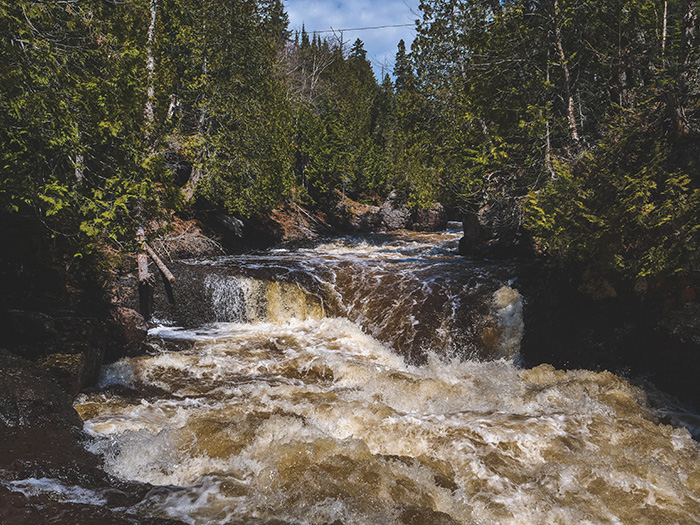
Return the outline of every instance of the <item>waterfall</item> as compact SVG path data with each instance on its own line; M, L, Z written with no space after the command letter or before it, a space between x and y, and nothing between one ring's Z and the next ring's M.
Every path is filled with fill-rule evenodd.
M527 305L515 285L514 265L467 262L452 253L456 235L408 234L401 237L333 240L317 247L181 263L192 289L184 309L200 309L204 323L151 329L152 338L187 343L104 367L98 389L80 395L74 404L92 438L88 448L103 458L106 470L118 478L150 483L155 487L130 511L139 519L163 518L192 523L373 524L424 523L438 524L661 523L695 523L700 515L700 447L685 430L657 423L643 391L611 373L585 370L560 371L547 364L524 370L517 365ZM99 495L62 485L57 480L17 480L9 490L57 491L77 501ZM175 307L158 315L172 321L191 319Z
M160 309L155 312L156 317L187 328L213 322L284 322L294 319L342 317L357 323L367 332L414 362L424 362L428 351L437 349L445 355L459 355L486 358L517 358L522 330L522 302L517 291L506 286L513 274L512 265L476 265L457 257L453 252L458 234L415 234L407 239L339 239L311 248L293 251L279 250L264 253L202 261L189 261L172 267L188 274L178 282L180 289L190 287L186 294L190 298L172 306L163 298L157 298ZM209 305L199 309L193 319L192 303Z

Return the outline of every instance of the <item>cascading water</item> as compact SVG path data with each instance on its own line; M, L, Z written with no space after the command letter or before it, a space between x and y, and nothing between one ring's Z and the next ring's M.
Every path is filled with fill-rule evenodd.
M146 499L131 511L139 515L177 518L187 523L440 524L697 523L700 512L700 448L687 431L657 424L645 405L644 392L608 372L558 371L547 365L525 370L516 366L523 325L523 303L508 265L477 266L451 254L457 233L437 235L417 234L364 241L342 240L309 249L186 263L186 267L201 274L197 293L212 311L196 316L210 324L184 327L158 326L150 332L154 340L190 342L182 351L165 350L115 363L104 370L98 391L80 396L75 404L94 440L89 446L104 457L107 470L115 476L156 485ZM183 305L158 312L159 318L183 323Z
M367 239L341 239L309 249L275 250L262 254L183 262L176 267L187 276L180 285L192 299L169 304L163 297L158 303L157 318L180 326L191 327L213 322L282 322L292 319L344 317L361 326L363 330L391 347L414 363L424 361L428 350L438 349L443 354L473 355L482 358L515 357L522 332L522 301L520 295L507 284L515 272L513 265L475 264L453 255L459 233L435 234L413 234L408 236L385 235ZM193 303L207 305L195 312L191 308Z

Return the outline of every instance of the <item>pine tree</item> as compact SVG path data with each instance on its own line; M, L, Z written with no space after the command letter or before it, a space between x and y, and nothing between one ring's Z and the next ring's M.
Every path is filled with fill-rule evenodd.
M153 215L160 212L162 199L167 197L169 181L156 159L148 161L144 140L146 125L143 112L147 98L143 81L146 67L145 40L149 9L145 1L119 4L86 1L76 4L52 1L33 3L20 0L0 9L5 36L2 40L2 63L8 66L3 72L0 101L2 105L0 148L4 176L0 185L0 202L4 210L14 213L32 213L43 221L51 235L69 241L69 249L82 254L93 251L96 245L107 241L122 244L133 238L139 214Z

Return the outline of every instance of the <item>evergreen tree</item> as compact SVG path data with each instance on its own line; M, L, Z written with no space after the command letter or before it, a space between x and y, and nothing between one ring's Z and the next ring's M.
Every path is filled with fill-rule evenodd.
M149 8L145 1L114 4L92 1L77 3L49 1L39 3L20 0L0 8L2 23L1 60L4 65L0 87L0 152L3 175L0 185L0 204L5 212L34 214L42 220L51 234L70 241L70 249L81 254L92 251L98 242L124 243L133 237L137 224L160 210L162 198L166 197L169 181L158 160L146 156L144 109L147 94L142 80L146 75L145 37L149 18Z
M164 31L176 38L164 39L166 48L162 50L163 70L169 70L170 85L164 86L165 92L170 91L182 102L180 117L172 131L171 140L181 144L179 151L193 166L189 187L206 200L231 212L245 216L264 213L280 203L287 195L293 181L291 139L291 118L285 88L278 74L276 63L278 50L287 24L276 2L259 3L252 0L233 2L214 0L199 3L196 8L181 0L169 0L171 13Z

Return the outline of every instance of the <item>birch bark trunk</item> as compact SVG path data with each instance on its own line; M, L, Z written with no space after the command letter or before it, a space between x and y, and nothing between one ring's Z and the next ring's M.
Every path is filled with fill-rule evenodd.
M567 117L572 144L577 148L580 143L580 137L575 112L575 102L572 87L572 82L566 54L563 47L561 29L561 24L559 20L560 9L558 0L554 1L554 24L555 44L557 51L564 78L567 107Z
M148 77L147 80L147 98L144 110L144 117L149 129L152 125L154 120L155 90L154 86L155 78L155 64L154 51L155 29L157 18L158 4L158 0L150 0L151 18L148 33L147 45L146 47L147 57L146 68Z

